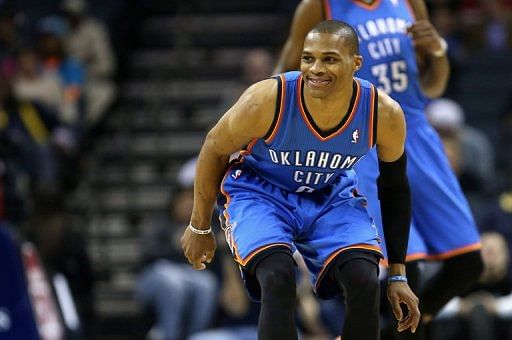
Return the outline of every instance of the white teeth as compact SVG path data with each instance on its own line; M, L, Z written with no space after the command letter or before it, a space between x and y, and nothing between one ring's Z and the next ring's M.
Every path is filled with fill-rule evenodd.
M328 82L328 80L314 79L309 79L310 83L312 83L314 85L320 85L327 84Z

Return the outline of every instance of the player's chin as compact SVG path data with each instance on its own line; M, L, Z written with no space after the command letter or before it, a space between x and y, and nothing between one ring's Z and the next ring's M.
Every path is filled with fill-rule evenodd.
M328 96L329 92L327 89L310 89L309 93L311 97L316 98L324 98Z

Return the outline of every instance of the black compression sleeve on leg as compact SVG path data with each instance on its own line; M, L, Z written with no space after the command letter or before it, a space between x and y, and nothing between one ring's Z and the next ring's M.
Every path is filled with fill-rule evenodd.
M409 233L411 218L411 199L410 190L406 174L406 155L405 150L401 157L397 160L393 162L384 162L379 159L379 166L380 174L377 181L379 200L380 198L382 221L389 263L405 263L406 254L408 243Z
M379 308L380 292L378 274L378 264L365 258L353 258L341 265L337 265L333 270L333 274L337 283L344 292L346 307L346 312L342 336L343 340L359 340L364 339L371 340L375 340L379 339Z
M258 338L269 340L297 340L297 333L294 318L294 313L296 297L295 268L294 261L291 255L283 252L277 252L269 255L264 258L256 265L255 274L260 285L261 289L261 305L260 316L258 326Z

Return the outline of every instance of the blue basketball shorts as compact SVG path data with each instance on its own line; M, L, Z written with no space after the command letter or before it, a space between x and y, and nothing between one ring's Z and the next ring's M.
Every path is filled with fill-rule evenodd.
M407 159L407 173L411 190L412 206L412 220L407 257L408 261L423 259L439 260L480 249L480 237L467 201L451 168L445 153L441 140L433 128L425 120L408 125L406 145ZM380 234L383 235L381 215L376 183L379 172L376 149L372 149L364 158L358 162L355 169L359 179L358 184L358 192L367 198L368 204L367 209L375 221ZM383 239L382 247L385 255L385 244Z
M219 201L221 220L226 236L227 241L235 259L240 265L245 282L251 296L257 300L257 293L251 292L251 285L247 280L255 280L247 269L251 261L257 255L274 247L286 247L292 252L298 250L304 259L309 270L315 291L319 297L327 298L339 293L337 286L325 275L330 264L337 255L349 250L361 249L382 257L379 244L380 240L376 227L366 211L364 198L354 196L355 176L345 177L327 188L311 193L295 193L287 191L263 179L244 163L236 162L229 168L221 185L223 196Z

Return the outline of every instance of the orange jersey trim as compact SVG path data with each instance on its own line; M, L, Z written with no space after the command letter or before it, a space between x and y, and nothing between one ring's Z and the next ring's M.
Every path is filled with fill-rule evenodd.
M316 138L322 141L326 141L339 135L349 126L354 117L358 107L360 99L361 90L359 81L355 80L357 85L356 94L356 98L353 106L348 118L344 124L336 131L326 137L322 137L315 129L311 124L306 115L304 108L305 103L302 102L303 80L302 74L297 80L298 84L297 85L299 90L297 93L297 100L299 109L301 113L302 117L308 128L313 134Z
M453 257L459 255L477 250L480 250L482 246L480 242L469 245L443 253L434 255L431 255L427 256L427 259L432 260L441 260Z
M328 0L325 0L323 1L324 7L325 20L332 20L332 13L330 5Z
M443 253L434 255L429 255L425 253L416 253L406 256L406 262L409 262L417 260L442 260L466 253L481 249L481 243L480 242L463 247ZM387 259L381 259L380 264L387 267L389 265Z
M416 19L416 15L413 9L412 5L411 5L409 0L404 0L404 1L409 12L414 21L418 20Z
M276 124L273 128L272 132L268 138L263 141L266 143L270 143L275 137L278 131L283 119L284 114L283 113L285 102L286 87L286 83L283 74L279 75L281 82L281 89L280 98L281 98L279 106L278 117ZM254 146L260 138L253 138L248 145L246 149L240 150L240 154L245 156L246 155L250 155Z
M285 99L286 91L286 81L283 75L281 73L279 76L281 80L280 107L279 105L278 118L277 122L275 125L271 134L268 138L264 140L267 144L271 142L275 137L277 133L282 122Z
M381 1L382 0L375 0L375 2L371 4L365 4L364 2L355 0L352 0L355 4L359 6L368 10L374 10L380 5Z
M258 248L252 252L246 257L242 258L239 253L239 252L233 237L233 242L235 253L235 258L236 262L237 262L244 267L248 264L251 259L252 259L258 254L268 249L279 246L284 246L290 249L292 249L290 245L286 243L274 243L263 246Z
M240 150L240 153L242 156L249 155L252 153L252 150L255 145L259 139L260 138L253 138L249 144L246 149L244 149Z
M370 103L371 103L370 115L369 126L370 124L369 131L369 146L370 150L372 148L375 141L373 139L374 119L375 112L374 112L376 96L375 95L375 88L372 84L371 91L371 99Z
M406 256L406 262L410 262L418 260L424 259L428 256L427 254L422 252L423 253L414 253Z
M315 283L315 287L318 287L325 273L325 271L328 266L336 256L343 252L354 249L362 249L374 251L381 255L382 257L382 253L379 246L372 245L368 244L355 244L338 250L331 254L328 258L324 263L320 272L319 271L317 282Z
M406 256L406 262L410 262L419 260L423 260L427 259L428 255L425 253L415 253ZM385 267L388 267L389 265L387 259L382 258L384 259L381 259L379 264Z

